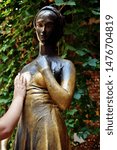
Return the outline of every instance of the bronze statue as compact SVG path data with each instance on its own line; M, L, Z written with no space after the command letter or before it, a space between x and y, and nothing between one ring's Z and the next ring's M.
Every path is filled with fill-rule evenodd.
M68 108L71 102L74 90L75 84L75 68L72 62L68 60L60 58L57 53L57 41L61 38L63 31L63 17L58 10L51 6L46 6L41 9L37 14L34 21L34 26L36 30L37 37L39 41L40 48L39 49L39 54L37 58L29 64L24 67L21 72L27 79L27 91L23 110L21 118L19 124L15 144L15 150L70 150L70 144L66 128L64 121L61 116L61 110Z

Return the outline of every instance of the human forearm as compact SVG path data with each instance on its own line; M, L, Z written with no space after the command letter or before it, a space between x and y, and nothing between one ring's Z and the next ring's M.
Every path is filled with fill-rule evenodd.
M10 107L7 112L6 112L2 118L0 118L0 140L1 140L10 136L18 121L22 111L23 104L24 98L25 100L26 85L26 81L24 77L19 74L18 74L15 79L14 82L14 97Z
M13 101L9 109L6 113L1 119L0 117L0 140L6 138L10 136L18 121L21 114L22 109L23 105L23 98L21 97L16 97Z

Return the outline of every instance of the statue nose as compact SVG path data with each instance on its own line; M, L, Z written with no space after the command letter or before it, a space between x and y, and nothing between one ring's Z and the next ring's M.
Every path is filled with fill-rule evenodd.
M46 30L45 26L43 26L42 28L42 32L43 34Z

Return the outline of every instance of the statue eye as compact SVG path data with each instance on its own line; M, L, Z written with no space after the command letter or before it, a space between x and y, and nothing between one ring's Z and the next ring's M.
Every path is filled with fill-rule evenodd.
M36 25L38 27L43 27L43 23L41 22L37 22Z
M48 24L47 22L47 26L50 27L54 27L54 24L49 22Z

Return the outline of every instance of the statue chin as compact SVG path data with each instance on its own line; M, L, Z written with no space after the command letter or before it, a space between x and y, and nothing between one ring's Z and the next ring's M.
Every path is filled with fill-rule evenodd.
M57 43L56 36L54 32L50 35L45 35L47 36L41 35L39 36L38 34L37 38L38 38L41 45L52 45Z
M43 40L39 40L40 44L43 45L47 45L45 46L49 45L53 45L55 43L56 44L53 40L51 41Z

